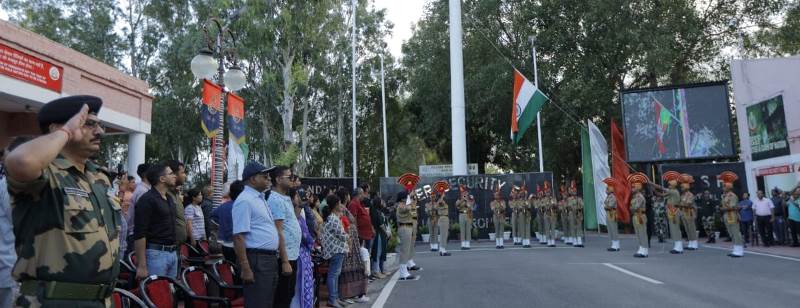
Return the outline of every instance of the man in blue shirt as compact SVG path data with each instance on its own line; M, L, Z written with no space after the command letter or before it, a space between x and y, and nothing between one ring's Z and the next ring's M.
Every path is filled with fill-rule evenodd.
M236 262L236 256L233 244L233 220L232 215L233 203L244 188L244 182L237 180L230 184L229 189L228 196L230 199L212 211L210 219L212 219L218 226L218 239L221 243L223 255L225 259L231 262Z
M745 192L742 195L741 201L739 202L740 228L741 231L744 236L745 243L750 244L753 222L754 216L752 206L752 202L749 198L749 193Z
M233 228L232 228L234 247L240 268L242 277L245 302L245 307L272 307L275 295L278 265L277 260L277 253L279 242L278 232L271 212L264 197L264 191L270 188L270 182L268 176L270 170L259 163L251 161L245 168L242 175L245 186L242 192L233 203L232 216Z
M292 176L291 171L288 167L282 166L277 166L270 172L270 176L272 183L272 190L267 202L272 213L279 235L279 258L281 269L281 276L279 277L275 300L275 308L289 308L295 292L296 276L292 274L293 270L297 268L297 260L299 256L300 244L302 236L302 231L294 211L294 206L288 194L288 190L292 187Z

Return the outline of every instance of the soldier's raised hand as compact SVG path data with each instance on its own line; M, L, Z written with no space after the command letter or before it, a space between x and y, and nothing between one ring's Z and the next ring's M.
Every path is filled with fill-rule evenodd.
M79 112L67 121L63 126L66 131L70 133L71 141L79 141L83 139L83 131L82 129L88 117L89 107L88 105L84 104Z

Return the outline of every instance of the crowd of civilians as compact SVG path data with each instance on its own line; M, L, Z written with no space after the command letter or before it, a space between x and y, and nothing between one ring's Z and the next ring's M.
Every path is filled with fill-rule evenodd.
M746 244L751 244L756 238L750 230L757 230L760 243L766 247L777 245L782 246L800 247L798 239L800 232L800 185L788 192L775 188L771 192L771 198L766 197L764 191L758 190L756 198L751 199L748 193L744 193L739 203L741 228Z
M212 237L213 228L223 257L239 266L246 307L312 307L314 303L314 265L326 264L328 269L324 282L328 290L328 306L340 307L357 302L368 302L367 287L370 281L389 276L384 266L391 230L388 219L393 215L381 198L371 196L368 184L352 191L340 187L327 187L319 196L303 189L299 178L286 166L267 167L251 161L244 170L241 179L226 185L222 204L216 208L212 207L210 185L181 191L187 179L184 165L176 160L157 164L141 164L136 171L142 181L123 173L116 176L112 194L119 199L124 217L121 235L121 252L134 253L136 261L136 277L140 279L153 275L177 278L181 270L179 249L184 242L195 247Z

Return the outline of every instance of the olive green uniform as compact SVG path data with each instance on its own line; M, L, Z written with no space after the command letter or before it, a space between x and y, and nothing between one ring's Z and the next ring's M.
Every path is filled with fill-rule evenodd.
M738 210L738 204L739 200L735 193L728 191L723 194L720 207L723 213L723 219L728 233L731 237L733 242L733 251L731 255L739 257L743 255L744 242L740 228L740 224Z
M410 275L408 272L408 264L411 259L414 248L414 233L415 225L413 222L415 219L412 214L415 210L415 205L416 201L412 201L411 204L406 204L405 200L397 203L396 213L396 217L398 225L398 237L399 241L398 245L399 261L400 266L398 270L402 278Z
M508 205L511 210L511 217L510 222L512 229L512 235L513 245L517 245L519 241L519 231L518 224L519 226L518 216L519 218L518 211L519 211L518 207L518 203L516 199L511 199L508 203Z
M631 200L630 211L631 209L631 222L638 240L639 248L638 254L645 256L648 256L648 249L649 245L647 235L646 199L641 192L635 192Z
M521 235L522 239L522 243L524 247L530 247L531 230L532 212L531 204L525 199L522 199L518 202L520 203L522 219L521 229L522 229Z
M618 250L619 248L618 230L617 217L617 212L618 202L614 193L609 193L606 198L604 202L604 208L606 212L607 227L609 238L612 242L611 249Z
M539 243L543 245L547 243L547 239L545 226L544 211L542 207L543 203L541 198L535 198L533 201L533 206L536 211L536 221L538 233L538 237Z
M435 203L435 211L437 215L437 224L439 231L439 237L438 246L440 253L446 253L446 247L449 234L449 229L450 225L449 220L449 206L443 199Z
M15 307L108 307L112 305L111 296L120 268L119 235L121 224L121 206L106 193L112 185L106 175L99 171L98 166L88 160L83 172L64 157L60 155L45 168L38 179L24 183L8 178L8 189L12 197L13 221L18 259L13 270L13 277L22 283Z
M558 222L557 206L556 201L553 197L545 196L542 201L542 206L544 210L545 214L545 222L546 232L548 239L548 247L555 247L556 230L556 226Z
M569 221L569 211L566 199L562 199L562 200L559 204L559 208L558 212L560 220L562 235L562 240L567 244L572 244L571 239L572 235L571 234L571 229Z
M464 248L469 249L471 240L472 232L472 211L471 207L468 202L462 199L458 199L456 203L456 207L458 211L459 224L461 247Z
M501 200L495 200L490 203L490 208L493 214L493 221L495 228L495 233L496 247L503 247L503 236L505 221L506 210L506 206L505 201Z
M438 216L436 211L434 202L428 202L425 207L426 214L428 215L427 224L429 229L430 239L430 243L431 251L438 251L438 241L439 229L437 223Z
M683 247L680 224L682 219L682 214L679 207L681 202L681 197L679 191L674 188L668 188L664 199L667 209L667 215L671 238L674 243L673 251L678 252L683 252Z
M583 235L583 203L581 199L575 196L571 196L567 198L568 221L570 228L570 235L572 238L571 242L575 245L583 245L582 241Z
M687 238L688 242L687 249L693 250L698 248L697 243L698 236L696 226L697 209L695 203L695 197L693 193L687 190L681 196L681 221L685 228L687 233Z

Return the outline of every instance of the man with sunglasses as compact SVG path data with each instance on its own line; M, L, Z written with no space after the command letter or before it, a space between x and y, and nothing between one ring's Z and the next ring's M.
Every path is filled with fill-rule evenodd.
M81 95L59 98L44 105L36 117L43 135L21 145L7 155L6 160L8 188L13 200L14 231L16 238L16 251L21 252L13 270L13 277L21 282L20 295L16 298L15 306L82 307L107 307L111 305L111 296L120 268L119 237L121 218L119 204L107 195L112 183L89 158L99 152L101 141L105 131L97 116L102 106L102 101L99 97Z

